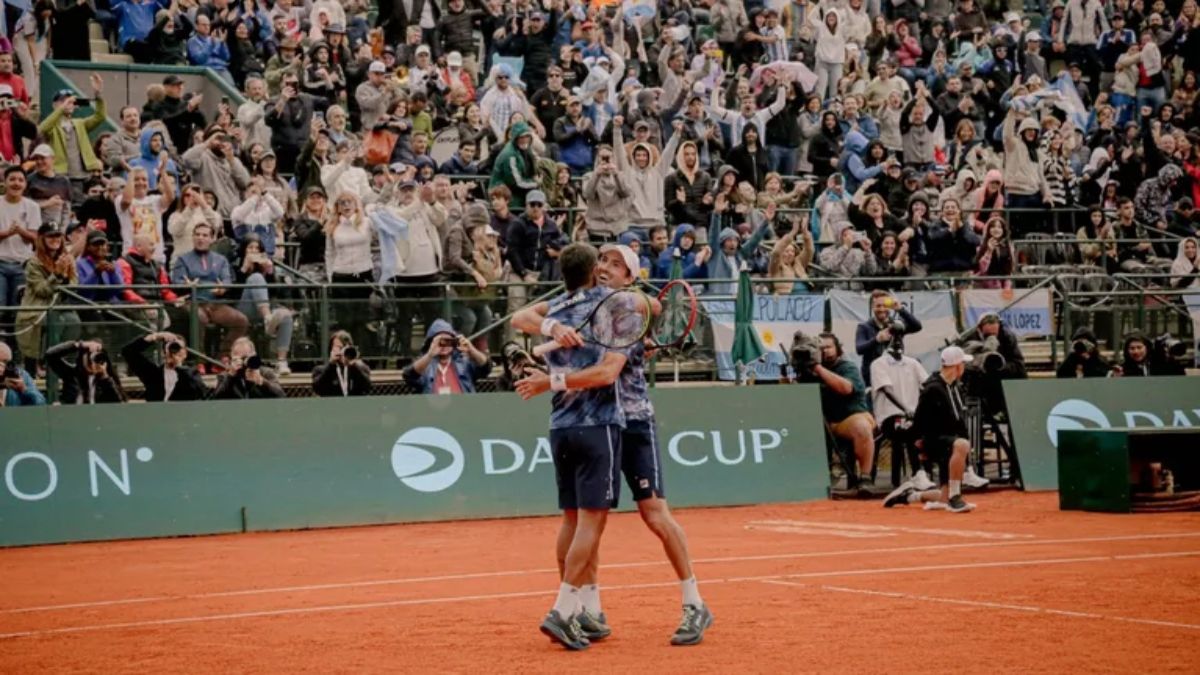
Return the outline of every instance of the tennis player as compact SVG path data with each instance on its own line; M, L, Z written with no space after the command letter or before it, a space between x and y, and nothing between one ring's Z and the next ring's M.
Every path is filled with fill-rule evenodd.
M691 565L684 530L673 517L666 502L653 406L649 398L644 369L646 354L644 346L640 343L631 347L627 362L619 375L620 402L626 418L626 426L622 434L622 472L644 523L660 540L681 584L683 608L682 619L670 642L675 645L694 645L702 641L705 630L713 624L713 614L702 601ZM608 244L602 247L596 270L597 284L615 290L632 287L639 275L639 258L628 246ZM586 635L591 636L591 630L599 629L602 638L611 632L601 607L598 586L590 579L581 592L586 617L580 621ZM655 315L661 312L657 299L653 299ZM589 567L598 570L598 549L596 558ZM594 617L599 626L590 625ZM559 540L569 539L568 533Z
M596 555L609 510L618 504L621 433L626 421L619 400L617 379L628 360L627 350L615 350L584 342L577 330L612 291L594 286L597 251L587 244L572 244L562 250L559 261L567 293L519 312L513 318L513 327L528 334L540 333L554 339L562 347L546 355L550 373L536 373L518 382L516 390L526 400L549 390L554 392L550 422L550 444L556 476L559 507L573 532L568 544L560 540L555 548L565 548L561 584L556 602L541 624L540 631L570 650L586 649L590 643L581 630L579 618L583 614L580 589L596 573L588 567Z

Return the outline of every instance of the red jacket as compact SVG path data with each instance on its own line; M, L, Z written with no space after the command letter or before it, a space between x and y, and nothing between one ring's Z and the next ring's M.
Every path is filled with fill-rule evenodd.
M173 303L179 300L177 295L167 287L170 283L164 266L159 265L157 283L163 287L160 292L161 299L168 303ZM128 286L133 284L133 267L123 258L116 260L116 267L121 276L123 283ZM148 304L148 301L132 289L126 288L122 293L122 300L136 304Z

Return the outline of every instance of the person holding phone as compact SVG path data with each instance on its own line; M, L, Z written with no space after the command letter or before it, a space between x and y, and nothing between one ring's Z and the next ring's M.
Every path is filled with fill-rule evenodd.
M10 347L5 342L0 342L0 407L41 406L46 404L46 399L38 389L31 375L15 363L13 354Z
M424 353L403 371L405 382L420 393L442 395L474 393L477 381L487 375L491 369L488 353L478 349L464 336L455 332L447 321L439 319L431 323L422 349Z

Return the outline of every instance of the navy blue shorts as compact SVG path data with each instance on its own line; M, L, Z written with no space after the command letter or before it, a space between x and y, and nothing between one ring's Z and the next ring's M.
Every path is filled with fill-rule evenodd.
M614 425L606 425L564 429L551 429L549 437L558 490L559 508L563 510L584 509L609 509L617 507L619 495L619 473L621 465L621 429Z
M628 485L635 501L640 501L654 497L665 498L661 468L661 464L656 435L656 422L652 420L629 420L626 429L622 431L621 467Z

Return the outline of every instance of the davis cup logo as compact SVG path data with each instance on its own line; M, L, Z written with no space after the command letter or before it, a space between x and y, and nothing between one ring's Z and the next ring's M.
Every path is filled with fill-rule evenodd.
M437 492L447 489L458 480L464 470L464 453L456 439L440 429L432 427L418 427L409 430L396 440L392 450L391 462L394 473L410 488L423 492Z
M1087 401L1079 399L1067 399L1054 406L1048 415L1046 423L1047 433L1052 445L1057 448L1059 431L1064 430L1109 429L1111 426L1105 414L1095 405Z

